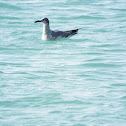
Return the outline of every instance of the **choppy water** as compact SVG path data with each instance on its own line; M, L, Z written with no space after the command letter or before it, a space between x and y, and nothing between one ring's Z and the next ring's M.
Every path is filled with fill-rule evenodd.
M11 0L4 0L0 2L0 73L0 125L3 126L126 126L126 0L66 0L62 1L58 0L17 0L19 1ZM42 24L34 24L34 21L43 17L49 17L52 29L71 30L69 29L84 27L84 28L80 30L78 34L68 39L61 39L53 41L48 41L46 42L41 40Z

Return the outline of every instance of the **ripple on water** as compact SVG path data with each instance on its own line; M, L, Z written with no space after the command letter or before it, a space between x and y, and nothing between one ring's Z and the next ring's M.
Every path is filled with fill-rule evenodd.
M17 10L22 10L22 8L16 5L12 4L5 2L7 3L3 2L0 2L1 8L1 9L14 10L19 11Z

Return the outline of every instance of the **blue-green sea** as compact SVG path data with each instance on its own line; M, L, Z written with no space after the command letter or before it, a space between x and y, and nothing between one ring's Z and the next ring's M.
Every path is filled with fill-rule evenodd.
M1 0L0 3L0 126L126 126L126 0L48 0ZM83 27L77 34L69 38L46 41L41 40L42 28L42 23L35 24L34 21L41 19L41 18L46 17L50 20L50 26L52 30L70 30Z

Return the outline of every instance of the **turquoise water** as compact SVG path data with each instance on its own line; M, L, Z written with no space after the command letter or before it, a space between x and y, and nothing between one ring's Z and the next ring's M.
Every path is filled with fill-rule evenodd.
M17 0L19 1L11 0L4 0L0 2L0 73L0 126L126 126L126 0L66 0L62 1L58 0ZM68 30L83 27L78 34L68 39L61 39L53 41L41 41L42 27L42 23L35 24L33 22L43 17L48 17L50 20L51 28L55 30L56 29Z

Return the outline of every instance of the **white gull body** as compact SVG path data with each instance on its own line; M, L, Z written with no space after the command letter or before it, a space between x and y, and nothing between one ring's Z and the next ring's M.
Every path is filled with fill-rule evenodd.
M71 36L77 34L77 33L80 28L78 29L71 30L67 31L59 31L57 30L53 31L50 29L49 22L48 18L43 18L43 19L35 21L35 23L42 22L43 23L43 27L42 40L52 40L56 39L60 37L61 38L66 38Z
M42 40L51 40L52 38L51 31L49 26L50 25L45 23L44 22L43 27Z

